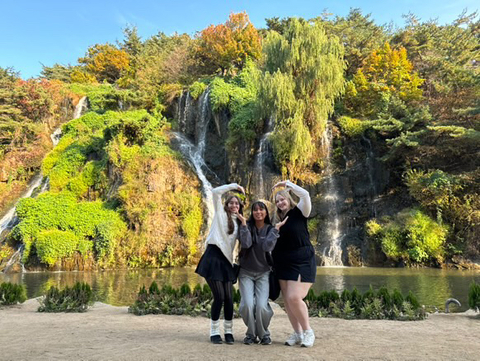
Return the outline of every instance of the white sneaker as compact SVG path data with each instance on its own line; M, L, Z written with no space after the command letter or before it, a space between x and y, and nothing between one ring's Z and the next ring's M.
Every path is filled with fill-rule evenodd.
M314 333L312 329L305 331L303 335L303 340L301 343L301 347L312 347L314 343L315 339L315 337Z
M301 344L303 340L303 333L301 333L293 332L285 342L285 345L289 346L293 346L297 344Z

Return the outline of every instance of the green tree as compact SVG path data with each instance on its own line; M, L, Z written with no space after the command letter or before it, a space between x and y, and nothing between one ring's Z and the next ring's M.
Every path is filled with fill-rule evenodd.
M325 14L312 20L320 22L324 26L325 30L328 35L336 35L344 45L345 49L345 60L347 64L346 73L347 79L351 79L353 76L362 65L363 61L376 49L380 48L388 39L389 35L389 29L385 26L376 25L370 14L363 15L360 9L356 8L351 8L349 13L346 17L336 16L331 21L329 18L331 14Z
M283 35L273 31L269 33L264 43L265 61L265 73L260 85L259 96L260 105L265 117L271 116L275 117L275 128L272 136L276 157L284 175L298 177L303 169L318 160L321 138L326 126L328 117L332 113L335 98L342 94L344 87L344 74L343 47L336 36L328 37L322 25L318 23L311 24L298 19L292 19Z
M425 80L424 89L434 116L440 121L447 121L455 124L472 127L477 123L474 118L478 116L480 106L478 101L480 84L478 61L480 50L478 43L478 35L480 27L480 20L477 12L468 14L465 10L452 24L441 25L435 20L424 22L411 13L406 16L407 25L392 37L392 44L397 44L406 48L413 66Z
M67 66L55 63L53 66L49 67L42 64L41 78L44 78L48 80L59 80L63 82L67 83L71 82L71 75L74 68L70 65Z

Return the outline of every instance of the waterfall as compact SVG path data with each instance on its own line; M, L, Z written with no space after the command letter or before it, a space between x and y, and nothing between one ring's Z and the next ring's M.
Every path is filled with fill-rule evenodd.
M43 174L40 172L32 178L27 189L20 198L26 198L36 196L41 193L42 193L48 189L48 179L43 180ZM9 210L0 221L0 241L2 241L6 235L18 222L18 218L16 214L17 201ZM87 105L87 97L82 97L74 110L74 120L81 116ZM20 261L23 253L23 245L21 245L7 263L7 266L4 270L5 273L15 262ZM50 135L54 148L58 143L61 136L61 126ZM21 264L23 271L24 269L23 263ZM37 192L38 187L42 188Z
M203 170L206 166L202 155L203 149L197 145L196 146L182 134L175 132L173 134L179 142L180 148L180 152L189 160L202 184L202 187L204 195L204 202L207 209L207 223L208 227L209 227L213 218L214 212L213 206L212 185L208 180Z
M73 119L77 119L78 118L85 112L88 107L88 103L86 95L79 100L79 101L74 111L73 118Z
M199 153L203 160L205 150L206 140L206 135L210 118L207 113L208 109L208 103L209 99L210 89L207 89L200 97L199 102L200 114L200 118L197 124L198 129L198 133L197 145Z
M325 199L328 205L328 211L327 230L326 234L328 238L322 252L323 260L323 264L326 266L342 266L342 249L341 245L344 235L341 230L341 221L338 213L338 188L336 179L333 170L331 162L332 144L332 135L331 128L328 126L322 137L322 142L325 154L326 154L326 192Z
M372 145L370 140L362 134L362 140L367 144L366 151L366 163L369 182L371 192L370 193L371 203L372 207L370 213L370 217L377 217L377 204L380 199L378 196L378 193L376 185L374 181L374 176L375 168L374 161L375 157L372 149Z
M18 219L15 214L16 208L18 201L17 201L14 206L9 209L9 210L0 221L0 235L6 231L10 230L18 223ZM31 196L35 189L41 185L43 177L41 173L34 175L27 189L20 198L26 198Z
M18 262L21 266L22 272L25 272L25 268L23 262L22 264L21 259L23 255L24 246L22 243L8 261L3 271L4 273L8 273L11 268Z
M255 178L255 187L257 194L257 199L265 199L266 195L264 183L264 165L266 157L268 153L268 138L273 130L274 122L273 117L269 117L267 122L266 131L260 139L259 146L256 157L255 156L253 177Z
M55 146L59 143L61 136L61 127L58 127L50 136L50 137L55 148Z
M193 144L185 135L180 133L186 129L187 125L188 115L191 105L190 97L189 93L186 94L185 107L182 115L181 106L183 96L180 98L177 115L182 116L179 120L179 128L180 132L172 132L179 144L180 151L184 156L192 165L198 177L202 184L202 188L204 196L204 201L207 211L207 225L209 228L214 215L212 191L212 186L206 176L204 170L209 170L204 160L204 155L206 143L206 136L210 117L208 105L209 99L210 89L208 89L200 96L198 104L198 115L196 125L196 144Z
M189 92L188 91L185 95L185 102L183 114L178 114L181 115L178 119L179 125L179 131L183 133L185 133L187 128L187 124L189 111L190 109L191 97ZM183 97L183 94L180 100L179 109L181 109L181 101Z

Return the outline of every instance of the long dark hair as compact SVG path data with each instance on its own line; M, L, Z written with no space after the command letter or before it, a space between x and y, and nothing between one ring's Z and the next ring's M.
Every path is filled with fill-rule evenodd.
M253 211L257 208L264 209L266 210L266 214L265 221L264 219L265 224L271 225L272 224L270 218L268 208L264 203L260 201L257 201L252 204L250 218L247 220L247 224L251 232L252 230L253 232L255 225L255 220L253 216Z
M243 209L244 205L239 197L235 195L230 195L227 199L224 205L224 209L227 215L228 221L228 234L232 234L234 231L234 225L230 210L228 208L228 203L235 197L238 201L239 205L239 209L238 214L239 212L242 216L243 214ZM237 224L240 225L240 221L237 217Z

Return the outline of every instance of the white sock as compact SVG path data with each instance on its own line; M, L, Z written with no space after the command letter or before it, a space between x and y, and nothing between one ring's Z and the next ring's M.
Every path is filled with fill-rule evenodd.
M216 321L211 320L211 325L210 336L220 335L220 320L216 320Z
M233 334L232 330L233 324L233 320L224 320L224 333L227 334Z

